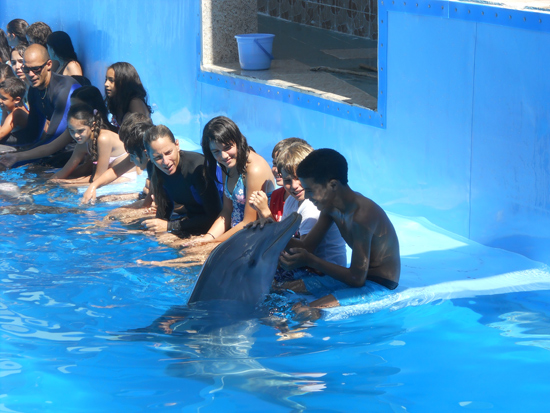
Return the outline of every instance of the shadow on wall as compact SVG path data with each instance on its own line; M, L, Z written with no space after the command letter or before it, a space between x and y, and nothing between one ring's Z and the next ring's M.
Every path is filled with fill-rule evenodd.
M491 241L488 245L495 248L499 248L516 252L537 261L543 262L550 265L550 238L524 235L509 235L511 236L498 238Z
M90 79L91 83L104 93L104 84L107 67L116 62L109 62L105 61L105 57L101 52L112 43L113 37L105 31L100 30L96 30L91 32L81 35L78 42L79 58L85 67L85 75ZM80 56L82 53L82 59Z

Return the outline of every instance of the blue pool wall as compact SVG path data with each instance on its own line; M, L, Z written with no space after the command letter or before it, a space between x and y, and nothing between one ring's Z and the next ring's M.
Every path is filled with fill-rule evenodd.
M86 72L93 84L102 88L106 66L117 61L128 61L136 67L149 94L154 110L154 122L167 124L179 138L194 144L199 143L203 125L212 117L223 114L235 120L258 152L268 158L274 144L282 138L299 135L316 147L332 147L343 153L349 161L351 186L376 201L389 211L409 216L423 216L439 226L487 245L505 248L544 262L550 263L549 82L547 73L550 57L550 15L533 11L512 11L487 5L445 1L379 2L379 34L380 94L378 111L364 111L360 120L354 107L348 120L345 116L346 104L337 115L304 105L307 95L294 91L288 91L288 99L275 99L254 91L248 85L263 86L249 82L246 88L231 87L226 76L206 82L200 68L200 0L39 1L28 0L24 2L1 2L0 10L2 28L13 18L46 22L54 29L70 33ZM375 121L364 121L368 115Z

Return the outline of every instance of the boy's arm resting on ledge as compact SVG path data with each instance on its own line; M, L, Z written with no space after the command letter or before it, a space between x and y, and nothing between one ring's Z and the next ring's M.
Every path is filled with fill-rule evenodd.
M372 233L365 234L355 241L352 247L352 256L350 268L343 267L324 260L316 256L311 252L303 248L290 248L290 252L283 252L279 260L283 268L289 270L306 266L316 269L326 275L331 277L352 287L358 288L364 286L369 269L370 251L372 237ZM310 237L314 229L307 235Z
M285 249L288 251L292 248L303 248L309 252L313 253L317 247L323 239L329 230L334 221L329 214L321 213L317 222L311 229L309 233L299 239L295 238L292 238L287 245Z

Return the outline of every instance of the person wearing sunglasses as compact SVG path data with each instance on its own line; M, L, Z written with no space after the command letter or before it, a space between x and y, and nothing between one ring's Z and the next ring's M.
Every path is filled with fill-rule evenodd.
M80 87L79 83L70 76L63 76L52 72L52 61L45 47L34 43L28 47L24 54L24 63L21 69L30 84L28 95L29 113L27 127L19 133L15 142L7 142L7 144L15 146L25 146L32 148L46 144L52 141L62 134L67 128L66 114L70 105L70 97L73 91ZM49 124L45 127L47 120Z

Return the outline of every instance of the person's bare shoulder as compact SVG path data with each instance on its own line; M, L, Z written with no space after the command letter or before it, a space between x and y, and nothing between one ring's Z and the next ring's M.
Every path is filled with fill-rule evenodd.
M359 193L355 192L355 201L358 207L355 213L354 218L354 222L359 225L365 227L371 227L379 222L381 208L375 202Z
M110 131L104 130L102 130L97 138L98 142L98 144L105 144L110 143L111 136Z
M75 61L70 61L72 62L69 62L64 71L63 75L70 76L83 76L82 68L81 67L79 63Z
M251 159L247 166L246 173L247 171L247 175L262 173L262 166L258 159L255 157Z
M98 139L105 141L107 141L112 144L114 144L118 139L119 141L119 137L117 133L107 129L101 129L99 134Z

